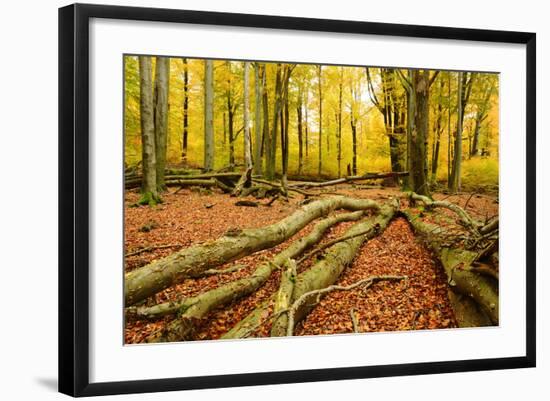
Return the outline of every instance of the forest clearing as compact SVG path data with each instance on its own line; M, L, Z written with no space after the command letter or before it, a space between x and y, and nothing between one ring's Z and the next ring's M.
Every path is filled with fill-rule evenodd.
M435 329L499 325L498 256L498 75L486 73L275 63L138 56L125 56L125 281L125 344Z

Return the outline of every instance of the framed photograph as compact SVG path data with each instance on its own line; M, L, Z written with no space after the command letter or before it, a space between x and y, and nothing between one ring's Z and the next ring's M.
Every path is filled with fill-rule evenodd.
M74 396L83 396L534 367L535 363L535 33L161 9L78 4L59 9L59 391Z

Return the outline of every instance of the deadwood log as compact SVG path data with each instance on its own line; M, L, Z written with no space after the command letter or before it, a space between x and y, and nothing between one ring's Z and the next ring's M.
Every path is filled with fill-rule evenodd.
M408 172L390 172L388 173L367 173L363 175L357 176L349 176L337 179L321 182L300 182L294 183L288 187L289 189L298 187L307 188L314 188L330 186L356 181L378 179L390 178L394 178L408 176Z
M353 225L345 234L352 237L345 241L339 242L327 249L322 258L308 270L298 275L293 289L292 302L296 300L309 291L325 288L335 283L345 267L351 263L361 246L367 238L372 238L385 228L394 215L398 207L397 201L390 204L383 206L376 215ZM271 299L258 307L226 333L221 338L241 338L249 335L251 329L259 325L270 315L269 310L270 303L275 300L275 294ZM288 324L288 317L282 313L274 319L272 328L276 328L271 334L275 336L285 336ZM296 310L294 317L296 323L303 319L309 311L307 301ZM361 236L352 236L359 232L366 232ZM378 227L378 229L368 229Z
M476 302L483 311L489 318L494 325L498 325L499 317L499 305L498 282L490 277L476 273L474 264L478 257L479 253L449 245L446 240L446 232L445 228L429 223L424 222L409 211L402 212L407 218L416 233L421 235L425 240L428 246L434 251L442 265L447 276L449 285L453 291L469 297ZM459 327L468 323L459 321ZM455 313L458 320L460 313Z
M206 173L204 174L166 174L165 178L167 185L174 186L179 186L181 181L184 185L211 186L215 186L216 184L214 180L218 180L222 182L226 185L233 187L235 182L241 177L241 173ZM143 178L140 176L125 177L125 188L127 189L136 188L140 186ZM191 181L197 181L192 184Z
M234 188L231 194L231 196L246 196L243 192L246 188L250 188L252 184L252 167L250 167L245 171L244 171Z
M164 258L127 273L125 277L125 301L126 307L132 305L170 286L181 282L187 278L199 275L205 270L213 268L259 251L279 244L292 236L312 221L337 209L355 210L378 209L379 205L375 201L342 197L333 197L312 202L302 207L289 216L271 225L254 229L233 230L220 238L183 249Z
M204 317L212 310L254 292L264 284L275 270L289 265L295 269L295 264L292 260L320 241L326 231L335 225L347 221L358 221L363 215L363 211L348 213L340 213L322 220L314 226L310 233L294 242L284 250L280 252L269 261L259 265L252 274L196 296L177 301L149 307L128 308L128 314L138 317L145 318L159 317L168 314L177 313L178 317L167 326L165 330L155 333L148 338L147 342L165 342L187 340L191 338L196 321Z

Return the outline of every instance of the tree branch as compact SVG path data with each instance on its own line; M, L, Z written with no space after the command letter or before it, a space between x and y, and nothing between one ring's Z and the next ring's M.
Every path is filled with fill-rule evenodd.
M295 314L301 305L306 302L307 299L313 296L315 297L315 302L310 306L317 304L322 296L332 291L348 291L363 286L366 288L370 287L374 282L388 280L398 280L407 279L407 276L383 275L371 276L365 279L360 280L348 286L332 285L322 289L310 291L305 293L301 296L293 303L288 312L288 317L287 336L293 336L295 320Z

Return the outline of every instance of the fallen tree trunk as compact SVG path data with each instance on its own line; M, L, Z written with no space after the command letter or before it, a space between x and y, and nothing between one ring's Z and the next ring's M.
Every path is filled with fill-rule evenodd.
M499 307L498 282L485 275L477 274L472 266L479 256L478 252L463 249L447 244L445 233L445 229L437 225L424 222L407 211L403 213L416 232L424 237L429 247L434 251L441 263L447 276L449 285L453 291L469 297L477 303L494 325L498 325L499 317ZM461 327L468 323L458 321ZM460 319L460 314L455 311L455 315Z
M166 174L165 177L167 184L174 186L180 185L179 182L187 182L191 185L190 181L195 181L195 185L200 186L214 186L215 184L214 179L220 180L226 184L236 182L242 175L238 173L229 173L216 173L194 174L187 175L185 174ZM142 176L133 176L131 177L125 177L125 188L128 189L139 187L142 181Z
M345 233L352 238L345 241L339 242L327 249L322 259L308 270L298 275L294 287L292 297L292 303L307 292L327 287L334 284L346 266L351 263L361 246L367 238L372 238L385 228L394 215L398 207L396 202L381 208L376 215L354 225ZM242 338L250 334L250 330L263 322L266 314L269 315L269 303L274 300L274 295L269 301L262 304L225 334L221 338ZM276 317L272 327L276 330L271 332L273 336L285 336L289 319L283 312L281 315ZM294 319L297 324L309 311L307 303L303 303L295 312ZM360 232L365 232L360 236L352 236Z
M408 176L408 172L391 172L389 173L367 173L363 175L359 176L349 176L341 178L328 181L320 182L304 182L294 183L290 185L288 189L298 187L309 188L313 188L331 186L355 181L375 179L394 178Z
M290 259L287 261L286 270L281 275L281 277L279 289L275 297L275 301L273 311L273 315L279 316L291 307L291 304L297 275L296 262ZM284 327L280 327L281 323L285 325L285 320L277 320L273 322L271 330L271 336L275 337L283 335L284 331Z
M237 230L227 234L215 240L189 247L126 274L125 279L125 305L130 306L168 287L207 270L256 252L279 244L292 236L312 221L337 209L357 210L378 209L379 205L375 201L340 197L333 197L312 202L297 210L291 215L276 223L262 228Z
M231 194L231 196L239 196L243 195L243 190L246 188L250 188L252 184L252 167L249 167L240 177Z
M294 242L284 250L279 253L268 262L260 264L251 275L224 285L194 297L187 298L177 302L171 302L151 307L141 307L129 309L128 313L132 316L146 318L158 317L177 312L178 317L167 326L165 330L155 333L147 338L147 342L165 342L187 340L191 338L196 321L204 317L211 311L218 307L250 294L262 286L276 269L281 269L287 262L295 266L295 262L289 262L320 241L324 233L330 228L342 222L359 220L363 215L363 211L349 213L342 213L326 218L318 223L309 234Z

